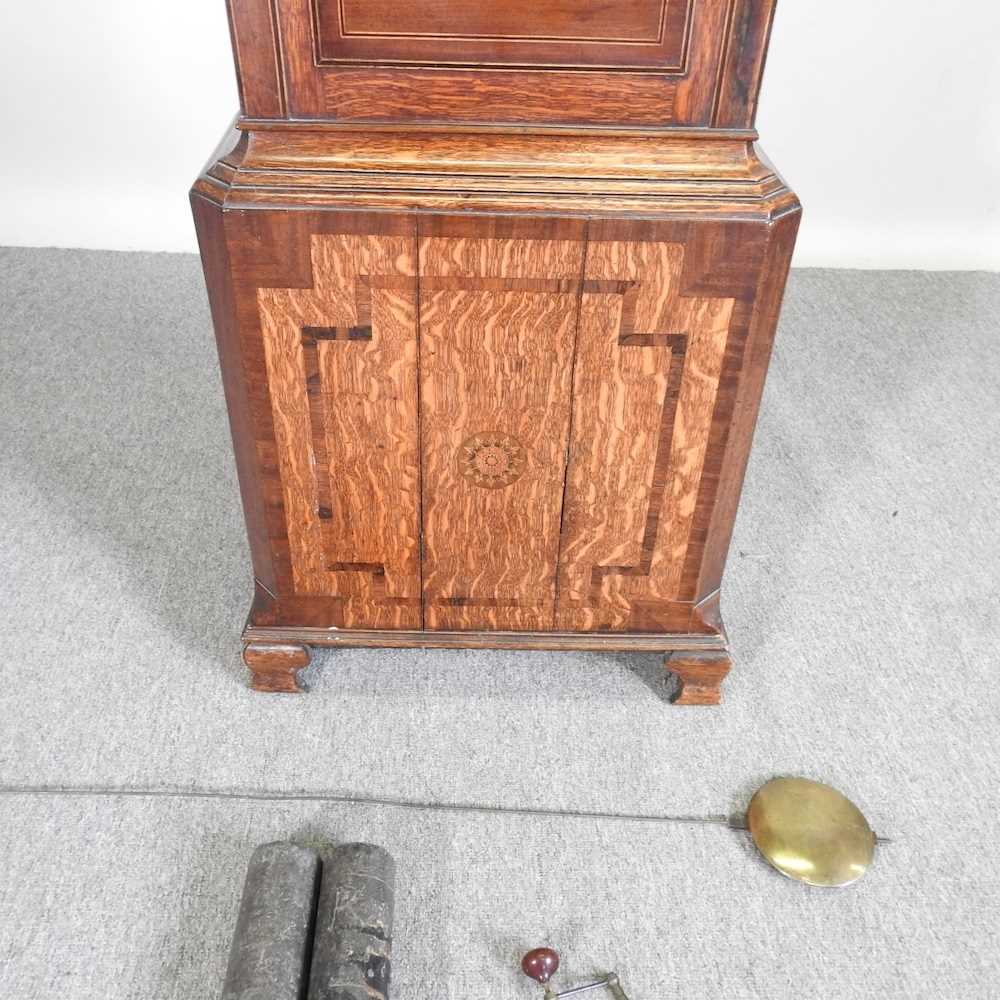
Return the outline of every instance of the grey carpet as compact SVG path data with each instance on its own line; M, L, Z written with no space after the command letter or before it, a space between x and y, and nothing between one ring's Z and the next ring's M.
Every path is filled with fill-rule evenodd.
M891 838L869 880L843 893L819 893L784 881L754 860L742 836L712 827L658 827L593 820L462 814L324 803L54 795L0 795L0 994L5 997L210 998L218 990L243 867L252 844L282 835L381 839L401 857L399 998L534 995L511 971L517 951L545 939L564 947L579 974L617 964L637 1000L676 996L897 998L996 997L998 874L998 531L1000 275L798 271L791 283L723 597L736 663L720 710L677 709L667 705L656 656L344 650L317 655L309 697L266 698L247 691L236 642L249 599L248 563L222 398L198 261L188 256L0 249L0 630L0 784L12 788L305 792L442 802L701 815L742 809L756 785L777 773L803 773L842 786Z

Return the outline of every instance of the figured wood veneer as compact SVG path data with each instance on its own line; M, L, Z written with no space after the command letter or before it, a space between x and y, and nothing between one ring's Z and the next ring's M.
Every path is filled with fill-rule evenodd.
M580 241L430 238L420 244L421 330L421 387L425 554L425 623L427 628L544 629L553 628L553 603L570 409L571 375L579 285L585 245ZM527 456L523 473L503 489L485 489L460 471L466 438L483 434L511 436ZM497 454L500 463L513 460Z
M310 289L257 289L295 595L335 599L342 627L636 632L670 628L678 605L696 602L699 558L698 508L713 505L703 491L702 471L713 443L713 421L736 299L683 294L687 246L682 242L588 240L579 226L574 239L312 236Z
M713 408L732 313L733 299L686 298L680 295L685 249L682 244L595 242L588 244L587 278L621 282L628 289L617 295L583 292L575 383L575 414L560 565L560 596L557 627L567 630L641 630L650 628L658 602L694 600L695 594L681 592L681 576L690 538L702 464L708 446Z
M371 628L420 627L419 516L419 464L417 434L417 324L414 244L409 239L342 235L312 238L312 289L261 288L257 291L285 509L295 594L341 597L344 625Z

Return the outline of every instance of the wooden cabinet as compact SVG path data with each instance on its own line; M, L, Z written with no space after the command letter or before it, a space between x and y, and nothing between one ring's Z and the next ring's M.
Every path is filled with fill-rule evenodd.
M231 6L244 112L192 191L231 418L257 591L243 642L257 688L294 691L310 645L353 645L656 650L668 652L683 703L714 703L730 663L718 607L721 577L799 216L798 201L756 149L752 121L773 4L770 0L551 0L482 4L475 0L419 0L402 8L379 1L233 0Z

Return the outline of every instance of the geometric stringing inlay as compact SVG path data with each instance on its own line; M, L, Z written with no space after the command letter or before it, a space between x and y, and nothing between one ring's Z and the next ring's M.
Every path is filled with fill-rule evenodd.
M302 337L317 340L371 341L373 336L371 324L366 326L338 327L315 327L307 326L302 329Z

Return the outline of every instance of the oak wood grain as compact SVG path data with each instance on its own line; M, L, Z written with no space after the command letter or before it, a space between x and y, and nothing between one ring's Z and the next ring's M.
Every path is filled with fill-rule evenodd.
M798 201L753 143L745 139L692 135L681 138L589 135L530 135L322 131L255 131L247 133L235 166L227 157L213 164L195 189L216 198L223 191L228 208L258 210L279 208L382 209L388 217L403 217L410 211L544 218L551 220L575 216L616 220L635 218L750 220L794 210Z
M431 78L420 68L349 67L331 70L323 78L323 92L317 116L343 122L490 122L516 124L543 122L614 125L624 120L636 125L657 126L675 120L675 106L682 83L668 76L629 74L627 99L622 90L622 73L607 74L547 71L543 79L528 71L437 69Z
M417 435L415 242L409 238L342 236L312 237L313 288L305 289L261 288L258 295L296 595L344 596L344 624L357 627L417 627L421 624L419 549L419 465Z
M655 627L655 604L692 599L681 591L681 580L733 304L732 300L691 298L681 295L685 253L684 243L590 241L587 251L586 282L609 290L584 290L574 391L574 412L560 566L558 626L564 629L632 630Z
M421 329L421 424L424 494L424 587L426 627L436 629L551 629L570 404L571 371L583 253L583 242L427 237L420 243Z

